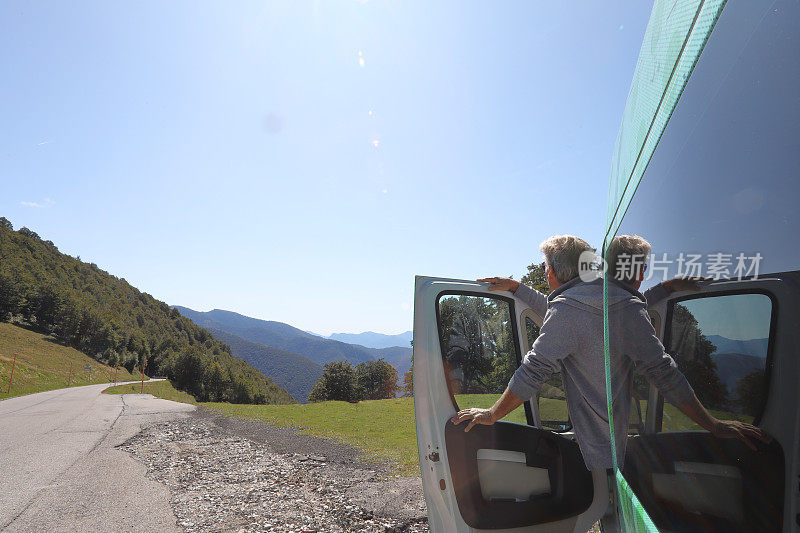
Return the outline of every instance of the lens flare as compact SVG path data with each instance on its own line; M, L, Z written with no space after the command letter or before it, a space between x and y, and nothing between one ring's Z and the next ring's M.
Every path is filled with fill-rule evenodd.
M365 62L362 51L359 51L358 54L358 62L360 67L362 68L365 66Z

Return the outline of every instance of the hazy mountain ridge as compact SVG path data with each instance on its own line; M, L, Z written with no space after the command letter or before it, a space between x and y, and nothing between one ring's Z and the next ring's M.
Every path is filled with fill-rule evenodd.
M378 333L370 331L359 333L334 333L327 337L327 338L351 344L355 344L371 348L409 347L413 336L412 331L407 331L399 334L393 335Z
M321 365L335 361L346 360L355 365L359 363L382 358L397 369L400 378L410 368L412 347L373 348L326 338L301 330L285 323L256 319L230 311L216 310L201 312L180 306L173 306L184 316L189 318L202 327L220 330L244 340L304 356Z
M751 373L764 370L768 348L768 338L759 338L742 340L732 339L718 335L706 335L705 337L715 345L717 349L711 356L717 367L717 373L722 381L726 384L729 394L734 394L740 379Z
M705 335L706 339L713 343L717 348L715 353L733 353L744 354L764 358L766 358L768 347L768 338L759 338L743 340L732 339L718 335Z
M765 359L759 357L746 354L736 353L725 353L723 354L715 354L711 357L717 366L717 374L726 385L729 393L732 394L736 392L736 388L740 379L749 374L756 371L763 371L765 367Z

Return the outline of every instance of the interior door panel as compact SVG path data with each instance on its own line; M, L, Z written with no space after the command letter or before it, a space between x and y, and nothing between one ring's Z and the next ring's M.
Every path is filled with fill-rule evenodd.
M662 530L696 532L719 531L765 532L782 530L784 491L784 457L782 447L775 441L769 444L757 443L758 450L753 452L737 439L719 439L706 432L671 432L629 438L623 473L656 525Z
M488 449L479 449L477 455L478 477L483 498L489 501L524 501L531 497L550 494L551 489L548 469L528 466L526 453L506 450Z
M594 493L592 476L585 466L578 447L575 442L554 433L519 424L499 422L491 426L476 426L466 433L463 426L455 426L449 421L445 429L446 446L453 486L461 515L469 526L478 529L508 529L558 521L579 515L589 509L593 501ZM512 476L504 481L500 476L505 473ZM492 490L488 495L484 489Z

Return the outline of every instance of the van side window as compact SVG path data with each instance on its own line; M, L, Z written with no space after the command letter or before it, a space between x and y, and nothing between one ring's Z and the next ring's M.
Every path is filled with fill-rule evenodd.
M542 385L538 396L539 414L543 428L559 431L566 431L572 428L569 419L564 386L561 372L556 372ZM539 327L531 318L525 317L525 323L528 346L532 346L539 334Z
M773 309L772 299L765 294L755 293L743 294L735 294L695 298L678 301L672 306L668 326L668 350L691 385L701 403L715 416L722 419L734 419L750 423L757 422L766 402L768 382L768 360ZM673 406L664 404L662 431L680 431L701 429Z
M459 294L440 296L437 302L438 322L442 357L448 388L456 409L471 407L487 408L492 406L504 391L519 362L519 354L514 337L515 333L511 318L512 314L511 304L506 300L497 298ZM527 423L524 410L520 408L509 414L504 420L521 423Z

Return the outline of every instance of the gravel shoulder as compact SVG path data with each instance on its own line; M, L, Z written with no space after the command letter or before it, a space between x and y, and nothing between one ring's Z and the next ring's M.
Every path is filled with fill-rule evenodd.
M151 425L120 446L147 466L147 477L166 485L179 527L186 531L302 531L333 532L348 531L381 532L390 531L419 532L428 530L421 482L418 477L390 478L388 465L370 463L361 459L357 449L328 440L300 434L293 428L275 427L259 422L238 420L200 409L189 417Z

